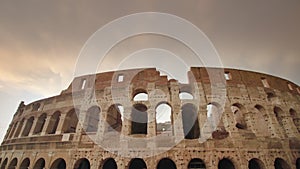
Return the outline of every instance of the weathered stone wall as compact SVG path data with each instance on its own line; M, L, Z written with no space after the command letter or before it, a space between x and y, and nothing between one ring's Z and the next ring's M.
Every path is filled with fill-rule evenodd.
M173 79L169 80L154 69L137 69L88 75L75 78L69 87L57 96L37 101L26 105L22 102L15 113L1 146L0 159L0 169L13 168L69 168L81 168L104 169L112 168L127 169L133 169L139 167L152 169L170 168L184 169L191 168L234 168L238 169L255 168L300 168L300 87L293 83L277 77L259 73L234 69L202 68L192 67L188 74L190 84L181 84ZM165 131L157 131L157 107L163 104L170 107L170 121L167 126L172 126ZM134 100L138 94L144 94L144 99ZM186 98L180 96L187 93Z

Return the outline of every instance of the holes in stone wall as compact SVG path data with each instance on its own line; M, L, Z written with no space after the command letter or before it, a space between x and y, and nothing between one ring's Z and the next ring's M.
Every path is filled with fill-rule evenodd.
M81 90L85 89L86 85L86 79L82 79L80 88Z
M224 74L225 80L231 80L232 78L231 73L229 72L225 72Z
M120 74L117 76L117 82L123 82L124 80L124 75Z
M58 111L56 111L51 117L47 128L46 131L47 134L55 134L55 133L57 129L58 124L60 120L61 113Z
M266 78L264 77L262 77L261 80L262 83L265 88L270 88L270 86Z
M164 133L165 134L172 135L172 110L170 106L166 103L160 103L156 108L156 134L160 134Z
M107 114L107 120L106 118L108 125L107 132L118 131L116 132L121 132L122 128L122 123L123 119L124 109L122 105L118 104L114 104L109 107Z
M206 169L206 167L204 161L201 159L196 158L191 160L190 161L188 165L188 169Z
M141 104L135 104L132 109L131 116L132 123L131 126L131 134L147 134L147 126L148 120L147 107L145 105Z
M182 112L182 117L183 129L185 137L185 139L196 139L200 137L200 131L198 117L198 112L196 108L193 104L188 103L188 104L183 105L181 110Z

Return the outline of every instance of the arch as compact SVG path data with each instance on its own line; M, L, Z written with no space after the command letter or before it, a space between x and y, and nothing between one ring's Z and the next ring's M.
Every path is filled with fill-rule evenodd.
M61 113L60 111L56 111L51 117L46 131L48 135L49 134L55 134L55 133L57 129L58 124L60 120Z
M161 134L163 133L172 135L172 122L173 124L172 115L172 109L170 105L166 103L160 103L156 108L156 134Z
M275 169L290 169L290 167L285 160L284 160L280 158L276 158L274 162L274 165Z
M13 158L15 159L12 159L8 166L8 169L16 169L17 164L18 162L17 158Z
M299 133L300 131L300 118L298 118L297 113L294 109L291 108L289 111L290 114L294 124L296 127L298 131Z
M248 164L248 168L251 169L265 169L265 167L262 161L256 158L252 158L249 162Z
M182 111L182 116L183 130L185 137L185 139L196 139L200 137L200 131L198 117L198 113L196 107L192 104L188 103L188 104L183 105L181 109Z
M109 159L105 159L100 166L99 169L117 169L117 165L116 161L112 158L107 158Z
M139 89L135 90L135 91L133 95L133 101L147 101L148 99L148 94L146 90L142 89Z
M285 130L285 128L283 122L284 113L282 109L276 106L274 108L274 113L277 120L277 121L282 128L284 132Z
M100 111L101 111L99 106L94 106L90 107L87 111L86 117L87 125L86 132L97 132L98 128L99 119L100 115Z
M74 169L90 169L90 164L89 160L85 158L80 158L82 159L77 160L74 166Z
M245 110L244 106L238 103L236 103L232 105L231 108L232 112L234 116L235 122L236 122L235 126L240 129L246 129L247 127L244 117Z
M121 132L122 128L122 122L124 110L124 107L120 104L113 104L108 108L106 121L108 125L107 132L118 131L116 132Z
M46 119L47 116L46 113L42 113L44 114L40 115L38 119L36 120L38 120L35 127L33 134L38 134L42 132Z
M64 159L60 158L59 158L55 160L52 164L50 168L51 169L66 169L66 163Z
M29 158L25 158L22 162L19 169L28 169L30 164L30 159Z
M157 169L176 169L176 164L171 159L167 158L162 158L164 159L161 159L157 165Z
M45 167L45 162L44 158L39 158L34 165L33 169L44 169Z
M269 121L268 116L264 107L258 104L257 103L254 107L256 112L254 117L253 124L255 134L257 134L259 136L271 136L272 132L272 131L268 130L272 127L268 127L271 125Z
M188 165L188 169L206 169L206 168L205 164L203 160L198 158L193 158L195 159L191 159Z
M3 162L2 161L1 168L0 169L5 169L8 161L7 157Z
M16 131L14 135L14 137L18 137L20 134L22 128L24 124L25 119L23 118L19 124Z
M148 120L147 107L143 104L135 104L132 109L131 116L132 123L131 128L131 134L147 134L147 126Z
M22 136L28 136L33 124L34 118L32 115L27 121L25 125L24 129L22 133Z
M13 124L12 128L9 132L8 136L7 137L8 139L13 137L15 131L20 123L21 122L17 122Z
M297 158L296 163L296 169L300 169L300 158Z
M191 93L187 92L180 92L179 95L180 100L190 100L194 99L194 97Z
M224 158L220 160L218 164L218 169L235 169L234 165L231 160L227 158Z
M132 159L129 163L129 168L127 169L147 169L146 163L145 163L143 159L139 158L136 158Z
M65 118L62 130L63 133L74 133L76 132L76 128L78 123L78 117L74 108L70 110L67 114Z

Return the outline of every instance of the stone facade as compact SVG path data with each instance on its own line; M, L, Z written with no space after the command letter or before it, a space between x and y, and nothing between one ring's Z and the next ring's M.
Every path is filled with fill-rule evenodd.
M242 70L192 67L188 73L189 83L184 85L173 79L169 80L154 68L128 70L81 76L74 79L70 86L59 95L34 102L27 105L21 102L10 124L0 148L0 169L27 168L40 169L44 168L49 169L140 169L144 168L153 169L201 169L205 168L210 169L222 168L227 169L272 169L300 169L300 87L289 81L269 75ZM168 113L164 122L158 122L159 117L164 113ZM164 111L159 110L162 104Z

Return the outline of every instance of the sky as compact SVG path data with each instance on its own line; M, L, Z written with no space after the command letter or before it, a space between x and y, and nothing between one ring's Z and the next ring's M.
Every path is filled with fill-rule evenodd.
M266 1L256 0L249 1L231 0L192 0L188 1L176 0L139 0L81 1L77 0L67 1L37 1L33 0L21 1L1 0L0 5L0 103L1 107L0 136L1 140L21 100L27 104L38 99L45 98L59 94L61 90L66 89L72 80L80 52L87 41L97 30L114 20L127 15L144 12L157 12L175 15L188 21L200 29L209 39L219 54L220 60L224 67L251 70L270 74L287 79L299 85L300 81L299 71L300 59L300 1L294 0L283 1L279 0ZM154 62L159 58L166 60L173 57L174 53L168 52L169 46L164 46L164 43L155 43L162 39L185 50L183 46L171 39L149 35L141 39L137 37L130 38L123 42L118 43L110 52L106 58L105 67L100 66L99 70L104 71L109 70L117 66L121 68L151 66L159 65L164 62ZM127 49L126 59L121 65L119 60L115 63L116 57ZM123 46L126 41L127 45Z

